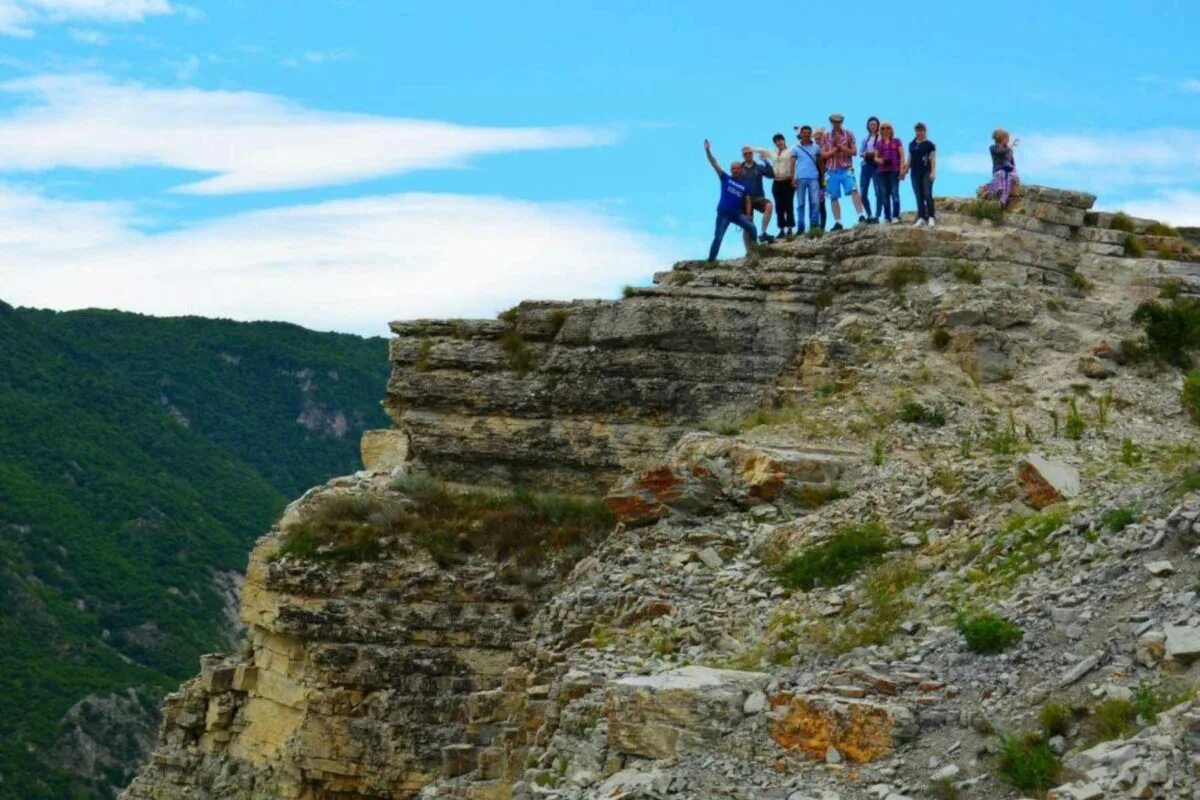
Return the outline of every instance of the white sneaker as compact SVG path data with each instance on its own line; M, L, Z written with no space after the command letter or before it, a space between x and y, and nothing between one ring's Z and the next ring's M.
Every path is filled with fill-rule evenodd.
M919 218L913 223L913 227L923 227L925 224L925 219Z
M902 221L897 217L889 221L889 224L894 224L892 225L898 224Z
M936 219L931 217L928 221L928 226L932 228L936 226Z

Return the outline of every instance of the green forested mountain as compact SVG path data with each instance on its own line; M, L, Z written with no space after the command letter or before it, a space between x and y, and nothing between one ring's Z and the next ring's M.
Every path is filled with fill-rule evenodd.
M387 373L386 340L308 331L293 325L185 318L155 318L110 311L55 313L0 305L0 798L106 797L124 783L147 736L161 695L195 672L199 655L224 645L222 590L230 574L243 568L252 540L264 533L287 500L312 485L358 468L357 443L362 429L386 425L379 403Z

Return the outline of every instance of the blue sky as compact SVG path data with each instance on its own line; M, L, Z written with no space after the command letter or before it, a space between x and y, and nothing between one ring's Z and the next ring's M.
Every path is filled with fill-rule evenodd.
M717 192L700 144L707 135L727 162L745 141L767 147L771 134L842 111L856 132L870 113L892 120L905 134L922 118L940 149L938 194L966 194L986 178L989 132L1001 124L1023 139L1017 162L1026 181L1093 190L1103 206L1200 225L1200 10L1184 2L1082 2L979 4L927 2L866 23L863 4L843 4L837 34L815 16L726 3L564 2L421 4L343 0L180 2L173 0L0 0L0 300L60 308L108 306L155 313L286 319L315 327L382 333L389 318L453 314L490 315L523 297L612 296L675 260L704 254Z

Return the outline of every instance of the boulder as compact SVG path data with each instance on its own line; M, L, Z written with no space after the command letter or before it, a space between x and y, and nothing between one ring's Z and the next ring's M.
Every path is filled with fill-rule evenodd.
M1173 625L1169 624L1164 626L1165 642L1165 655L1167 659L1178 661L1190 661L1200 657L1200 627L1187 625Z
M605 711L609 747L620 753L655 759L673 759L686 752L695 752L715 746L745 718L746 701L749 696L765 689L769 676L763 673L725 670L696 666L690 666L653 676L634 676L618 679L606 687Z
M1032 507L1039 510L1058 502L1077 496L1081 490L1080 476L1076 469L1062 462L1051 460L1036 453L1029 453L1019 463L1017 476L1024 491L1025 501Z
M913 737L917 731L916 719L907 708L898 705L815 695L793 695L782 693L771 697L774 721L770 735L779 746L789 750L804 751L819 759L826 759L829 752L834 749L843 760L859 763L875 761L887 755L896 743Z
M365 430L360 441L361 458L365 469L373 471L385 471L405 467L408 461L408 436L403 431L396 429Z

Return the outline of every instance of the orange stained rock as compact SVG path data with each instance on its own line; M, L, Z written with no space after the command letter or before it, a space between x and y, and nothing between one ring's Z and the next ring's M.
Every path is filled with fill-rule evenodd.
M771 697L772 707L787 706L787 712L773 724L770 735L777 744L788 750L802 750L823 759L831 745L844 757L859 764L874 761L886 755L891 750L893 721L886 709L866 703L849 703L814 701L803 697L791 697L785 694Z

